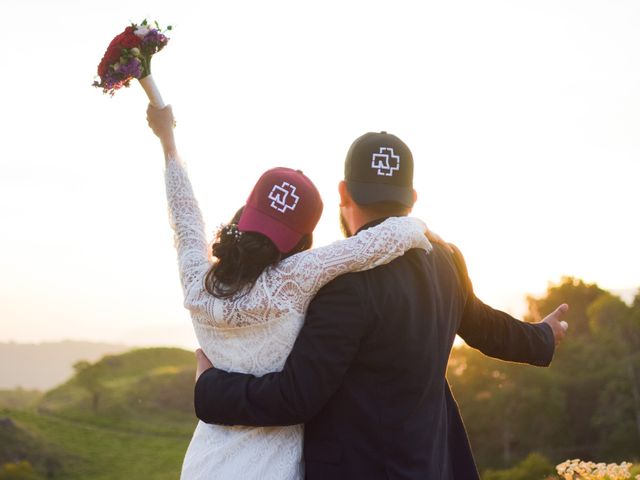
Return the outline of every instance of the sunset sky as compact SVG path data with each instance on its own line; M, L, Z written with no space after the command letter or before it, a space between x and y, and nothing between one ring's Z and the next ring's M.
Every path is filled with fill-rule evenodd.
M193 2L146 1L108 2L1 0L0 153L0 341L98 340L143 344L195 345L188 312L183 309L171 232L167 219L162 152L145 121L146 98L138 84L109 98L90 86L107 43L129 23L147 17L174 26L169 46L154 59L153 73L166 101L175 107L178 146L185 159L211 235L241 205L261 172L276 165L300 168L315 181L323 195L326 207L315 237L317 246L338 239L337 188L349 143L364 132L385 130L401 137L413 151L419 200L413 212L438 233L463 249L478 296L488 303L517 315L522 313L525 293L539 294L564 275L577 276L606 288L630 291L640 286L640 188L640 3L636 1L543 0L426 2L422 1L296 1Z

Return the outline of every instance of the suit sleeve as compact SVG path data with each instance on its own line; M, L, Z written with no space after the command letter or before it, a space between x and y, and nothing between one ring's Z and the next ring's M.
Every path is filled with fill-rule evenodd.
M228 372L214 368L205 371L198 380L195 387L195 410L198 418L207 423L230 425L266 426L299 424L309 420L319 411L338 388L359 347L364 325L361 303L356 288L349 285L348 275L331 282L321 289L309 306L305 322L282 371L256 377L252 375Z
M463 314L458 333L468 345L479 350L486 355L503 360L541 366L548 366L553 358L555 343L553 333L549 325L541 323L536 324L528 323L518 320L506 313L495 309L485 304L475 296L463 256L456 247L452 246L454 250L454 260L463 285L466 298Z

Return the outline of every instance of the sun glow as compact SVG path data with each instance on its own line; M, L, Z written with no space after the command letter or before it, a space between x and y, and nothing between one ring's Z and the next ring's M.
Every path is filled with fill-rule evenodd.
M2 340L28 341L67 338L194 345L188 313L183 309L171 233L167 221L161 149L145 124L146 99L137 84L109 99L89 86L107 41L129 22L149 16L175 25L170 45L154 60L153 71L165 100L175 106L179 147L187 163L211 236L217 224L230 218L262 171L275 166L299 167L319 186L326 209L316 235L317 246L339 239L337 187L346 150L353 139L366 131L386 130L400 136L413 150L419 201L414 210L437 233L462 248L478 295L489 303L515 314L523 313L525 292L539 293L567 273L615 290L638 287L640 233L634 215L640 202L639 71L635 66L640 33L636 27L640 7L632 1L609 4L465 2L463 7L440 3L402 2L390 10L385 2L325 2L321 8L295 2L191 3L154 2L151 16L148 2L128 2L126 9L71 1L45 2L2 2L2 18L29 19L31 35L18 30L20 22L6 22L0 33L5 65L19 65L20 75L1 75L3 148L0 202L2 210L0 265Z

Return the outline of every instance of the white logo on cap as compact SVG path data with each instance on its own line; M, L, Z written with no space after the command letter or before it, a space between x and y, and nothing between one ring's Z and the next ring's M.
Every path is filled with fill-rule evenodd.
M287 209L294 211L300 198L296 193L296 187L284 181L281 186L274 185L268 197L271 202L270 206L281 213L285 213Z
M399 155L395 155L393 148L389 147L380 147L379 153L373 153L371 167L373 169L377 169L377 175L384 176L393 176L394 172L399 170L400 166L400 159Z

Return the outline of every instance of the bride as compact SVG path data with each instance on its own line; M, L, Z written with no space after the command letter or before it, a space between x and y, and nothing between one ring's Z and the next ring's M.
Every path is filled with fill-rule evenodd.
M203 220L184 165L178 154L173 132L174 120L170 105L161 110L149 105L147 116L149 125L160 140L164 151L166 190L170 222L173 229L185 307L190 311L196 336L204 353L218 368L257 375L281 370L302 325L308 304L321 287L341 274L369 269L389 262L413 248L432 249L426 235L434 241L438 240L419 219L405 217L390 218L379 225L327 246L311 250L312 234L323 208L319 193L311 181L300 171L283 168L269 169L258 180L247 201L230 222L219 229L210 248L205 235ZM271 427L247 427L211 425L199 421L184 459L181 476L182 480L219 479L293 480L305 477L302 459L303 425Z

